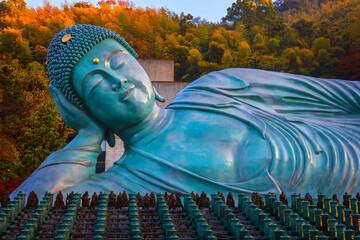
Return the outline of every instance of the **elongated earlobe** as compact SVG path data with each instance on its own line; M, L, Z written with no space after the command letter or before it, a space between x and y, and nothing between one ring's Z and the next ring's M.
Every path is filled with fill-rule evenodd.
M153 90L155 94L155 99L160 102L165 102L165 98L160 95L153 86Z

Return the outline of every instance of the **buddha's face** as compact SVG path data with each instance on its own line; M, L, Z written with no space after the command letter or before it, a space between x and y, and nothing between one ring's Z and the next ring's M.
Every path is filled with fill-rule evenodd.
M133 125L145 119L151 112L155 104L154 92L150 81L145 71L133 56L132 56L116 41L112 39L106 39L98 44L83 56L73 69L71 75L72 83L74 88L85 104L87 110L93 116L109 128L116 132L122 129Z

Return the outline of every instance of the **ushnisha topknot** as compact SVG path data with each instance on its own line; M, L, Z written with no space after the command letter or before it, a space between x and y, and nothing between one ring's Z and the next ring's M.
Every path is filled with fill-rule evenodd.
M77 62L92 48L97 44L102 41L109 38L113 39L119 42L130 54L136 58L139 58L136 53L124 39L114 32L106 28L90 25L79 24L81 25L75 25L62 30L53 38L48 48L47 63L50 80L52 86L58 88L64 95L67 99L81 110L84 110L84 104L73 88L70 79L70 75L71 71Z

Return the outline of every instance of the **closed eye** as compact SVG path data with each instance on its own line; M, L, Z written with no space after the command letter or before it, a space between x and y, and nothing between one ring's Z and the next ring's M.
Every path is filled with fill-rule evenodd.
M119 64L111 68L114 70L116 70L127 64L130 58L127 58Z
M90 95L91 93L91 92L99 86L100 86L100 85L103 81L103 79L102 79L97 83L96 84L94 87L93 86L89 93Z

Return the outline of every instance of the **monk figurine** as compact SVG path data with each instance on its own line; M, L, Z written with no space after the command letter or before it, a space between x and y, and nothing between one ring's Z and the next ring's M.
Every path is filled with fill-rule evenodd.
M93 209L94 209L99 206L99 197L96 193L95 191L91 199L90 207Z
M82 207L84 207L88 208L90 205L90 200L89 196L88 191L84 191L86 192L82 195L81 199L82 197Z
M154 100L165 101L154 88L148 76L137 60L137 54L124 39L114 32L104 28L90 25L74 25L63 30L54 37L48 48L47 65L51 83L49 89L64 122L79 134L64 148L50 155L32 175L11 194L12 198L20 191L27 194L33 190L41 196L47 191L54 193L60 191L67 193L72 191L82 193L86 191L120 192L125 190L144 194L151 191L158 192L231 192L235 194L242 192L264 194L268 192L289 194L303 192L315 196L320 192L327 194L351 194L360 191L360 173L359 169L360 149L360 83L333 79L327 79L250 69L228 69L210 73L193 82L180 92L166 108L159 108ZM112 168L102 173L95 174L96 162L104 139L113 147L115 143L114 133L124 141L125 152Z
M54 204L54 208L57 209L61 209L65 208L65 205L63 199L63 195L61 191L60 190L56 196L56 199Z

